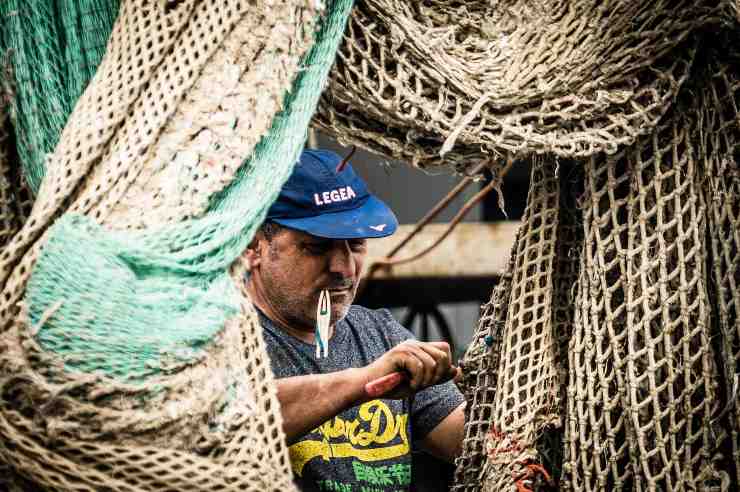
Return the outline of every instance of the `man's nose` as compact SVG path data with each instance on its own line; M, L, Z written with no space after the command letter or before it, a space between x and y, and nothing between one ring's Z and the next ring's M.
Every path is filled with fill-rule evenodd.
M354 278L355 272L355 264L350 246L347 241L335 241L334 246L331 250L329 262L329 267L330 273L335 274L344 278Z

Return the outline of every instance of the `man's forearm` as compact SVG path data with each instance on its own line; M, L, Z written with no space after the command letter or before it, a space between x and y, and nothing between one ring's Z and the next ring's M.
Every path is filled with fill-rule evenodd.
M449 346L442 342L423 343L406 341L394 347L372 363L362 368L353 368L326 374L314 374L277 379L278 397L284 422L283 426L289 444L345 410L376 398L404 399L427 387L447 381L460 371L450 364ZM390 384L378 384L370 390L374 396L370 396L365 389L367 383L377 383L395 373L402 373L403 377Z
M348 408L369 400L363 388L369 380L363 370L354 368L345 370L326 374L316 374L277 379L278 398L280 402L284 429L289 444Z

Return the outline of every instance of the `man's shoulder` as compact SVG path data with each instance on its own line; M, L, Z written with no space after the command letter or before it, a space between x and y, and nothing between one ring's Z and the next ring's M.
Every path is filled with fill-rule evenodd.
M345 318L349 322L353 324L360 324L364 326L377 326L380 328L384 328L390 325L397 325L398 323L388 309L371 309L358 305L351 305Z
M370 309L362 306L351 305L342 323L337 325L339 336L337 340L341 343L346 343L353 347L362 347L353 350L357 350L370 356L369 362L399 343L404 340L414 336L401 326L387 309Z
M371 309L358 305L351 305L345 319L349 324L355 327L360 328L365 336L370 336L373 331L379 334L392 335L395 337L407 338L412 336L393 316L388 309Z

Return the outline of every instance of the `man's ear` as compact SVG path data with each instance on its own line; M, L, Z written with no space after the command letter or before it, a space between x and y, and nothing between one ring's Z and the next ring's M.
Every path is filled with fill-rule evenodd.
M252 270L260 264L264 248L265 238L261 231L258 231L248 246L243 254L249 269Z

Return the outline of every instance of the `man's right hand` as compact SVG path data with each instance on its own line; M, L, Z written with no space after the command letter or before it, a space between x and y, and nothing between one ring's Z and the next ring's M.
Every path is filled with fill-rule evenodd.
M445 342L421 342L413 340L406 340L392 349L363 369L363 379L370 383L395 373L400 373L404 376L399 385L393 386L383 393L367 394L371 398L404 399L427 387L445 382L458 376L459 368L452 365L452 358L449 345ZM382 385L375 385L375 389L382 388Z
M449 344L442 342L429 342L407 341L398 345L370 364L361 368L352 368L325 374L314 374L278 379L278 398L280 402L284 429L290 443L347 409L378 398L395 399L404 399L425 388L457 377L460 370L452 365ZM404 376L399 384L375 385L382 390L378 392L368 392L368 384L390 375L398 383L398 373Z

